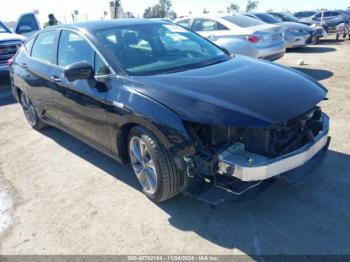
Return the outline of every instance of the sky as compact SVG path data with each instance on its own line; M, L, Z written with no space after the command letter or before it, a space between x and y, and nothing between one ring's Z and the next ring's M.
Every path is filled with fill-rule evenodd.
M39 10L39 19L41 23L46 22L48 13L54 13L61 22L71 22L71 12L74 10L80 10L79 20L86 20L86 14L89 20L96 19L100 19L103 15L104 10L109 12L109 0L20 0L1 0L0 19L5 22L12 21L16 21L21 13L31 12L35 9ZM259 3L258 11L265 11L269 9L276 11L282 11L286 9L291 11L310 10L322 8L333 9L344 9L350 5L350 0L264 0L260 0ZM190 11L194 14L202 13L204 8L208 9L213 14L219 11L225 11L227 6L232 2L236 3L244 10L247 0L172 0L174 10L180 16L188 15ZM124 11L131 11L137 16L142 16L144 9L158 2L157 0L122 0L122 4Z

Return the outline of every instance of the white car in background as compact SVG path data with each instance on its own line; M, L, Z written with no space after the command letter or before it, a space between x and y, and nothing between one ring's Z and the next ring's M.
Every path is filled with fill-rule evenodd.
M221 16L202 16L183 18L175 21L176 24L189 28L194 31L205 37L219 46L225 48L231 53L269 60L276 60L280 58L285 54L286 48L286 43L284 37L283 31L279 26L267 24L255 19L240 15L223 15Z
M8 60L12 58L16 54L18 47L22 45L26 38L30 36L41 29L40 25L34 13L27 13L21 15L18 20L12 32L5 24L0 21L0 77L7 77L8 75L9 67Z

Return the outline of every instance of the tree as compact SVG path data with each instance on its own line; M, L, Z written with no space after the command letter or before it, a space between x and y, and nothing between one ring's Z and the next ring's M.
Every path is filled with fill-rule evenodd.
M203 9L203 14L209 14L209 10L206 8Z
M124 17L129 18L135 18L134 14L132 12L128 11L125 13L124 12Z
M227 7L227 13L235 13L240 11L240 6L238 4L232 3L231 2L230 6Z
M177 17L177 15L172 9L171 11L172 5L172 4L171 0L159 0L159 2L155 5L147 8L144 12L143 17L146 18L169 18L173 19Z
M249 12L254 10L258 7L259 1L257 0L248 0L246 10L246 12Z

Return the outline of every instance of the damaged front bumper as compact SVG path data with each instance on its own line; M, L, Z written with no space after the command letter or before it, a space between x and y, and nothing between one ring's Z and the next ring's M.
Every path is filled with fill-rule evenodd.
M322 160L322 156L326 153L331 139L328 137L329 125L329 119L326 114L322 114L322 119L323 127L320 133L315 137L313 141L308 143L299 149L287 154L273 159L249 152L244 150L244 145L239 143L230 147L218 156L219 161L218 166L219 167L218 174L236 178L244 182L262 181L287 173L304 166L308 166L307 170L311 170L318 165L319 161L314 161L318 159ZM307 176L307 172L303 175Z

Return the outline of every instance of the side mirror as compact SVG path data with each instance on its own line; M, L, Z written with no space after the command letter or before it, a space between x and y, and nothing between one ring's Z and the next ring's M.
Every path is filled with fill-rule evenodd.
M26 25L23 25L19 27L18 30L19 33L28 33L32 31L32 28L31 27Z
M86 61L82 61L70 65L65 68L64 72L64 76L71 82L76 80L91 79L93 78L94 74L94 70L92 66L87 62Z

